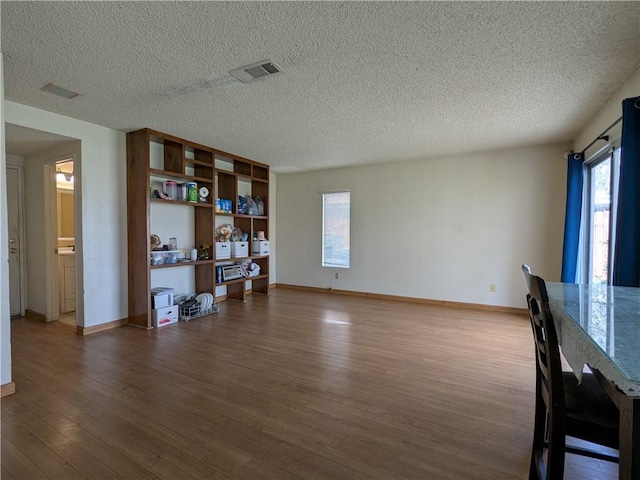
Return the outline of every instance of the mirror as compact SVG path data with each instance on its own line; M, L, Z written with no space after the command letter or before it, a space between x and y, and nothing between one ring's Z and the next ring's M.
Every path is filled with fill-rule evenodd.
M57 196L58 194L58 238L74 238L75 235L74 230L74 192L72 191L58 189Z

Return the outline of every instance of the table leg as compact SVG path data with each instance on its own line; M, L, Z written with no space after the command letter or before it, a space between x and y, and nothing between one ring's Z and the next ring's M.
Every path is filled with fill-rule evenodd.
M619 452L620 456L619 471L619 480L635 480L640 479L640 398L634 398L621 395L618 398L618 405L620 413L620 445Z

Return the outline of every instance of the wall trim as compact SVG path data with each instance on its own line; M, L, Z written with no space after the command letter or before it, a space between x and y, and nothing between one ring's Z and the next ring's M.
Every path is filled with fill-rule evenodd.
M46 322L46 317L44 314L28 309L25 310L25 315L26 317L30 317L34 319L39 321Z
M457 308L499 312L522 315L528 314L528 310L524 308L511 307L451 301L393 295L365 292L305 286L278 283L277 286L281 288L314 292L328 293L332 294L380 299L408 303L443 306Z
M3 397L14 394L16 392L15 383L11 382L6 384L0 385L0 397Z
M76 326L76 334L84 336L108 330L121 327L129 323L129 318L124 318L122 319L116 320L109 322L89 327Z

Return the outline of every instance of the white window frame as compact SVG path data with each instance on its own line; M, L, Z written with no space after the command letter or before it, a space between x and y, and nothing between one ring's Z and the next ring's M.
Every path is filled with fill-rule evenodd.
M588 158L583 164L584 172L584 184L582 234L583 241L582 256L583 266L579 277L582 283L590 283L592 275L592 253L593 233L591 229L592 221L591 215L592 209L592 169L611 156L611 184L610 188L611 200L609 223L609 240L607 284L611 286L614 266L617 210L617 203L619 183L620 157L620 139L618 138L599 150Z
M351 250L350 246L351 218L351 196L349 191L336 191L334 192L323 192L322 197L322 267L350 269ZM326 207L330 198L346 194L348 197L348 220L347 224L348 234L346 241L342 240L343 250L346 250L346 262L337 262L327 257L327 242L330 237L336 237L328 231Z

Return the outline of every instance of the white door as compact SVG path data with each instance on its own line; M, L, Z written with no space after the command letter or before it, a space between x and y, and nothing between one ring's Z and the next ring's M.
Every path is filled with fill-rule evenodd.
M7 195L8 217L9 250L10 296L10 312L11 316L24 315L22 304L22 275L21 268L22 240L21 236L22 222L22 214L20 197L21 189L21 177L19 169L14 167L6 167L7 177Z

